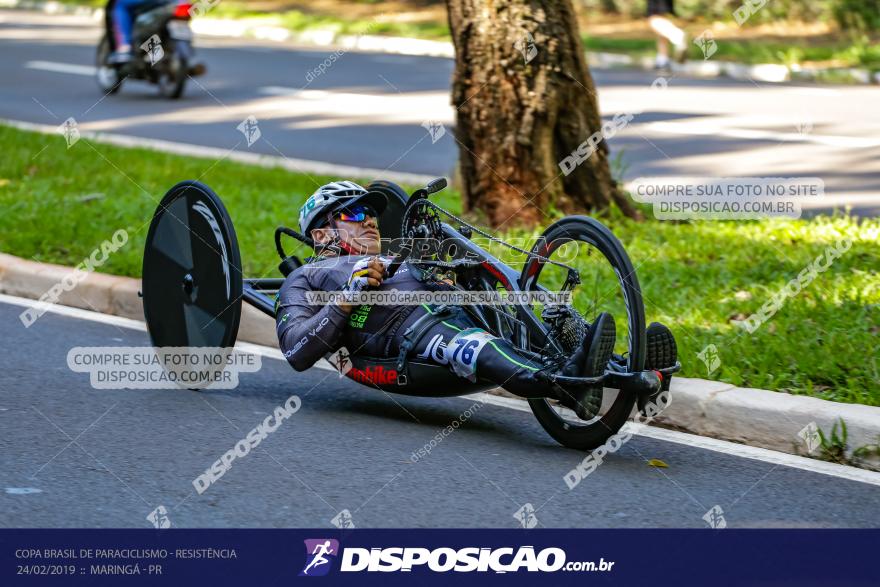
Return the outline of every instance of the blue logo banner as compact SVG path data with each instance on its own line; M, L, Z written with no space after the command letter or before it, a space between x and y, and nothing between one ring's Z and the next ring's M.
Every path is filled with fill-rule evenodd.
M550 530L546 529L488 530L247 529L168 529L152 530L0 529L0 585L202 585L413 585L510 585L793 585L880 585L880 571L875 560L880 530L775 529L771 530L712 529L700 530Z

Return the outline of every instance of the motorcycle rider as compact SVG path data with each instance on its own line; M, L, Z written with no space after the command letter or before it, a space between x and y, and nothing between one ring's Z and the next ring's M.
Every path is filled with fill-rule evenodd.
M132 35L134 12L139 5L147 4L150 0L108 0L105 10L105 17L108 34L112 40L114 50L108 58L108 63L120 65L130 62L133 58Z
M133 36L135 15L139 7L144 5L157 6L164 4L163 0L108 0L105 10L105 22L106 30L112 51L106 61L107 65L125 66L134 59ZM206 71L206 64L196 55L188 55L188 74L194 76L203 75Z
M479 328L461 308L406 305L398 306L356 306L345 296L323 306L309 303L308 294L316 291L354 293L369 287L381 290L395 289L405 291L441 289L445 286L417 277L418 270L407 262L389 279L385 271L391 259L380 257L380 235L377 219L388 203L383 194L369 191L351 181L340 181L321 186L300 209L299 226L302 233L312 237L318 255L308 263L292 272L279 290L276 305L276 329L281 349L294 370L303 371L320 359L344 346L353 354L371 357L394 357L401 353L430 357L436 363L447 366L459 377L489 381L522 398L550 397L573 409L582 419L592 419L601 407L602 387L565 389L549 380L548 375L554 373L576 377L600 376L611 357L616 337L614 320L610 314L602 313L588 329L581 344L562 365L541 364L520 352L514 345ZM428 347L439 335L444 344Z

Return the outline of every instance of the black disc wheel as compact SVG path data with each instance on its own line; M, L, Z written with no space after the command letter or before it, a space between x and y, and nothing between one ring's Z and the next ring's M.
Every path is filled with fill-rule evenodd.
M613 316L618 331L614 357L605 369L620 372L637 372L643 369L645 358L645 324L643 300L634 267L622 245L609 229L595 219L583 216L570 216L551 225L533 246L532 253L562 264L558 265L533 257L526 262L520 280L523 290L568 291L572 294L572 305L566 309L567 317L544 320L544 309L537 304L533 309L548 330L548 340L533 341L534 351L566 358L581 343L588 324L592 324L600 313L607 312ZM582 420L555 400L537 398L529 400L530 407L544 429L562 445L579 450L592 450L602 445L623 426L633 409L636 399L634 394L605 387L602 394L602 406L591 420ZM575 279L567 265L578 271Z
M143 300L146 323L154 347L232 347L235 343L240 319L243 282L239 249L230 217L217 195L205 185L195 181L185 181L176 185L167 192L156 211L148 231L143 262Z

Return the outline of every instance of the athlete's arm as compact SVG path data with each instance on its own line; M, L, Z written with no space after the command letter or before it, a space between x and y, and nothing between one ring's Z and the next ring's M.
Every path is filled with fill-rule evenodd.
M305 271L297 271L284 284L279 292L279 306L276 316L276 329L281 350L288 361L296 371L304 371L312 366L327 353L338 349L338 342L349 316L350 312L333 303L321 306L309 304L306 295L313 290Z
M292 273L279 292L279 306L276 316L276 329L281 349L290 364L299 372L309 368L327 353L338 349L338 342L354 305L345 303L344 299L322 306L310 304L306 295L316 289L327 290L323 287L315 287L310 281L318 278L315 274L322 269L305 269ZM362 291L365 287L381 285L385 267L382 261L374 257L362 259L355 264L342 287L342 297ZM332 276L331 272L324 275Z

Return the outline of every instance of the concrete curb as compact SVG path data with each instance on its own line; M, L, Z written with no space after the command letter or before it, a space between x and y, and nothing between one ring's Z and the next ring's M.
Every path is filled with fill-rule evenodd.
M673 381L671 403L656 420L657 424L696 434L802 456L811 456L804 441L797 435L812 422L828 434L835 422L842 417L848 427L850 455L853 449L880 441L880 408L835 402L763 390L739 388L723 382L675 377ZM143 321L143 305L139 296L140 280L94 272L90 274L69 292L64 292L57 301L61 304ZM61 282L73 269L67 267L30 261L0 252L0 293L38 300L54 285ZM244 303L238 340L275 347L277 343L274 320ZM880 470L877 461L858 463L865 468Z
M56 303L67 306L143 321L144 317L142 300L139 295L141 284L141 279L91 272L71 290L62 292ZM0 293L38 300L54 285L59 283L74 270L70 267L36 262L0 252ZM238 337L241 341L270 346L278 346L274 321L247 304L244 303Z
M820 452L816 447L811 453L806 443L799 435L808 425L813 424L829 436L833 426L842 418L848 429L848 457L856 448L880 442L880 407L833 402L816 398L757 389L741 388L722 382L678 377L673 379L671 405L656 418L658 424L696 434L803 456L817 456ZM880 462L860 463L867 468L880 470Z
M206 17L200 17L192 20L192 28L197 34L220 37L251 38L276 42L290 42L310 46L417 56L454 58L454 48L451 42L402 37L371 35L341 35L331 29L316 29L298 32L266 22ZM735 80L774 83L794 81L842 82L863 85L880 84L880 73L863 68L820 68L771 64L748 64L725 61L692 61L672 65L673 74L702 78L724 77ZM14 8L40 11L51 14L78 14L100 19L104 10L37 0L0 0L0 8ZM587 52L589 66L600 68L615 68L626 67L653 70L653 59L635 57L625 54L602 52Z
M880 84L880 71L872 74L870 70L862 68L826 68L806 67L798 65L788 66L780 64L747 64L736 62L713 60L689 60L682 64L671 63L672 74L706 79L722 77L742 81L752 81L768 83L780 83L794 81L827 82L835 81L863 85ZM608 53L587 53L588 62L591 67L606 68L632 67L645 70L654 70L654 61L648 57L639 58L624 54Z

